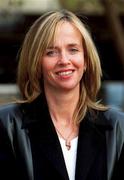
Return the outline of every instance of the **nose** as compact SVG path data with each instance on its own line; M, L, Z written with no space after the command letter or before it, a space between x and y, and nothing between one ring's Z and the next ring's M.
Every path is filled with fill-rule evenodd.
M59 65L63 65L70 64L70 58L68 54L64 52L63 51L60 55L58 62Z

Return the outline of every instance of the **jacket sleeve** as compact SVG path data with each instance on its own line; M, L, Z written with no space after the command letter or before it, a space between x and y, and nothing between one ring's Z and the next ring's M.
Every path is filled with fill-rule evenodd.
M119 159L116 164L113 172L112 180L119 180L124 179L124 145L123 145L121 153Z
M117 143L117 150L119 151L118 155L119 154L117 162L115 164L113 176L112 180L115 180L120 179L118 180L124 179L124 114L123 112L119 112L118 115L118 121L117 125L118 123L116 130L117 128L117 137L116 135Z
M0 108L0 180L10 179L15 180L28 180L27 175L27 169L28 169L25 164L28 163L30 168L30 164L31 160L28 160L27 159L31 158L30 151L30 145L27 149L28 143L28 142L26 138L27 137L25 131L26 130L22 130L21 125L21 117L22 119L18 106L11 104L13 105L5 105L1 107ZM28 154L27 152L28 150Z
M18 164L17 166L16 160L11 144L11 142L3 125L1 121L1 118L0 121L0 179L2 180L9 179L7 178L15 180L16 179L20 179L19 173L20 175L19 171Z
M108 155L107 159L108 165L108 173L110 178L107 179L115 180L119 180L124 179L124 113L122 111L114 109L112 109L106 113L106 116L110 123L112 127L112 131L110 131L107 135L107 149Z

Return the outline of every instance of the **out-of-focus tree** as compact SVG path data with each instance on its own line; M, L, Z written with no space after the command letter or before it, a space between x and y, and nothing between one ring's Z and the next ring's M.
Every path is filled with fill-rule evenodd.
M101 13L101 12L103 8L100 3L99 0L58 0L61 6L61 8L66 8L70 10L77 11L83 11L84 15L86 13L95 13L93 12Z
M70 9L75 11L79 11L86 15L89 14L101 14L106 16L106 18L110 32L110 37L111 37L116 50L117 50L118 56L119 57L118 62L120 59L120 62L122 66L123 76L123 80L124 78L124 32L120 16L121 13L124 13L124 0L59 0L62 7Z
M123 80L124 78L124 30L121 22L120 17L119 9L117 5L118 5L118 0L101 0L103 6L105 10L106 17L108 21L109 27L111 34L112 39L117 50L118 54L120 58L118 59L121 61L123 73ZM124 2L123 0L123 4L124 6Z

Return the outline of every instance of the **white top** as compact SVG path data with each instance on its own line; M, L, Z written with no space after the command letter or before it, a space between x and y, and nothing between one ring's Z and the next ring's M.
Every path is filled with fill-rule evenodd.
M59 138L63 153L64 157L67 170L69 176L69 180L75 180L75 173L76 161L77 147L78 137L75 137L75 138L71 140L71 146L70 150L67 150L67 147L65 145L65 140L59 136L58 136Z

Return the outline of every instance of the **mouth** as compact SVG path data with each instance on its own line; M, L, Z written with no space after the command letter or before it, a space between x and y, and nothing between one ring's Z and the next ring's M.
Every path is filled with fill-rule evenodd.
M75 71L71 70L67 70L69 71L61 71L56 73L57 75L62 76L66 76L70 75Z
M56 73L57 75L61 77L67 77L73 74L74 72L74 70L66 70L64 71L65 70L57 72Z

